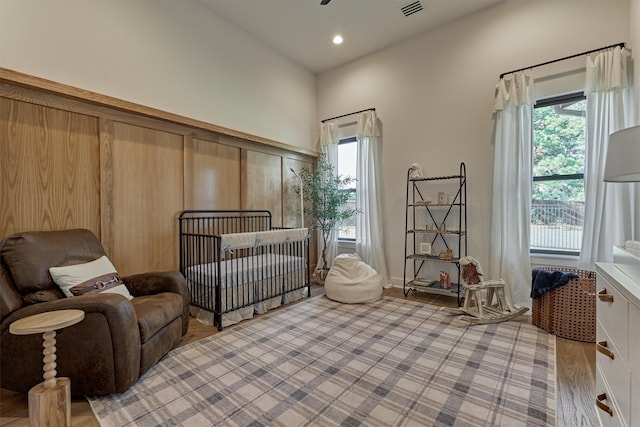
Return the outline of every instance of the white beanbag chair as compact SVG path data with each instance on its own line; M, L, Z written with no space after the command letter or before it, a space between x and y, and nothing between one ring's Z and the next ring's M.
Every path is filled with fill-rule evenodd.
M383 290L383 280L376 270L362 261L357 254L340 254L335 259L325 280L325 293L328 298L335 301L346 303L367 303L375 301L381 298Z

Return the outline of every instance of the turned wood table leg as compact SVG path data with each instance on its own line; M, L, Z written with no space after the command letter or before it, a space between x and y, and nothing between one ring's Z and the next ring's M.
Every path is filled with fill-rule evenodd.
M50 426L70 426L71 422L70 403L70 380L67 378L57 378L56 347L56 330L43 332L43 382L33 387L29 392L29 410L31 427Z
M56 376L57 372L56 369L57 365L56 360L56 346L55 348L56 340L55 338L56 334L56 330L43 333L44 347L43 352L44 388L48 389L53 388L56 384Z

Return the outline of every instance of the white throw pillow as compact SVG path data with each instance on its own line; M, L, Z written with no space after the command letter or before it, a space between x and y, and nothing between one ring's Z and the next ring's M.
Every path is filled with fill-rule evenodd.
M81 295L87 293L114 293L122 295L126 297L130 300L133 298L119 276L115 268L105 255L95 260L87 263L60 267L52 267L48 270L53 280L67 297L71 297Z

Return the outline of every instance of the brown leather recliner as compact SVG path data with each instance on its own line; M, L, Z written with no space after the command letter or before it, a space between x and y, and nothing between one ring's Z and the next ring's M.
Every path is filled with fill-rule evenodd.
M106 253L92 231L82 229L73 230L17 233L0 240L0 381L2 388L27 393L31 387L43 381L43 334L17 336L10 333L9 327L12 322L34 314L61 309L79 309L85 311L85 318L78 324L65 328L56 336L57 377L70 377L72 395L123 393L144 373L180 342L188 327L188 291L184 277L179 272L159 272L139 274L121 278L134 298L130 300L119 294L92 293L66 298L49 275L49 267L80 264L95 260Z

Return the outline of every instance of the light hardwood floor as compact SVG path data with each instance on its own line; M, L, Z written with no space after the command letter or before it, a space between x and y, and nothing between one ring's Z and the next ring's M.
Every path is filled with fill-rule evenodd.
M567 427L582 426L598 426L594 405L595 373L595 344L585 343L558 338L556 342L557 378L557 426ZM0 426L29 426L27 395L0 389ZM71 405L72 419L72 426L87 427L99 426L85 398L74 398ZM184 345L216 333L217 329L191 319L188 332L179 345ZM455 299L426 293L409 293L407 299L435 305L456 307ZM385 290L385 295L404 298L402 289ZM321 286L312 285L312 296L325 294ZM530 321L530 317L522 316L523 321Z

